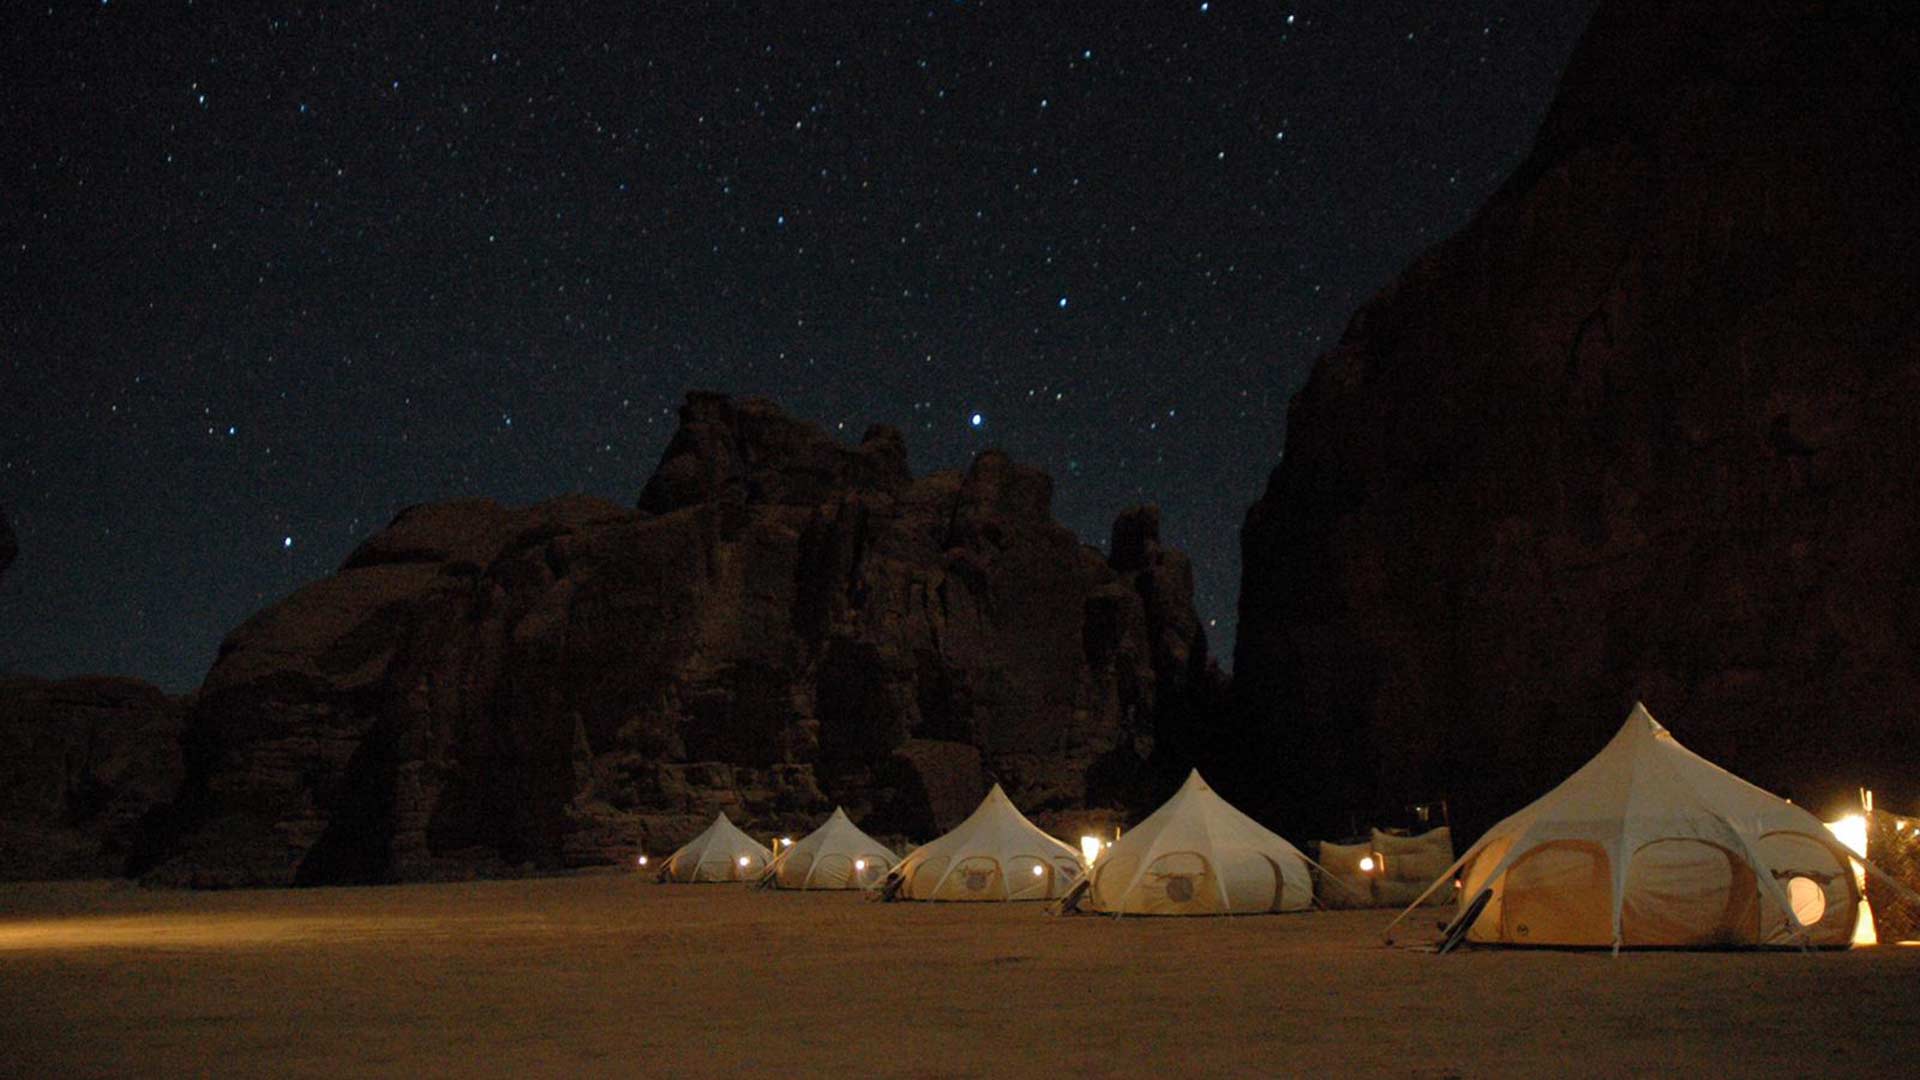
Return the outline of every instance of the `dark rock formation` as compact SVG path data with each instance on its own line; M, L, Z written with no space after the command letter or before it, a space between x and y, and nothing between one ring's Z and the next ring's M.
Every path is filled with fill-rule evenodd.
M114 678L81 678L57 681L0 676L0 881L119 876L139 840L147 811L172 799L183 775L179 741L183 725L183 703L140 681Z
M1602 5L1570 66L1532 155L1463 233L1428 253L1359 315L1292 404L1285 455L1243 528L1245 568L1235 679L1249 724L1269 732L1286 767L1284 818L1317 824L1445 793L1473 828L1541 793L1598 748L1639 697L1697 752L1822 811L1869 785L1900 805L1920 803L1920 401L1920 87L1917 24L1895 4L1716 3Z
M6 573L18 554L17 540L3 508L0 508L0 579L4 579Z
M1158 726L1177 720L1184 686L1207 663L1184 556L1159 548L1151 511L1130 514L1125 556L1111 564L1050 518L1050 479L988 450L966 471L911 478L899 434L879 427L850 447L762 402L694 394L681 411L682 424L634 510L579 496L516 510L481 500L411 508L353 554L339 571L254 617L229 636L199 695L186 742L189 782L154 844L154 880L214 885L414 879L600 863L666 850L705 826L719 808L759 834L800 830L840 802L871 832L928 836L959 821L996 778L1029 810L1111 806L1145 784Z

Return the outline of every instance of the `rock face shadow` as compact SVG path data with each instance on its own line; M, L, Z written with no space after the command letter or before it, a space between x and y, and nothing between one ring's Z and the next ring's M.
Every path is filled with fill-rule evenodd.
M1920 805L1911 762L1920 733L1911 703L1920 687L1920 573L1911 554L1920 531L1920 432L1909 405L1920 392L1920 335L1912 316L1920 226L1913 71L1920 45L1902 15L1769 2L1663 9L1603 3L1571 62L1530 157L1463 232L1431 250L1361 311L1291 405L1285 456L1243 525L1244 574L1235 669L1241 716L1287 754L1254 762L1284 778L1270 811L1283 827L1338 828L1338 813L1394 814L1444 795L1468 835L1523 804L1594 753L1634 700L1644 700L1705 756L1824 813L1867 785L1898 805Z

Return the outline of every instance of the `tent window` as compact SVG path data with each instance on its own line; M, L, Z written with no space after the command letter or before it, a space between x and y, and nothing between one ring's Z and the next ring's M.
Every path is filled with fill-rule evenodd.
M1787 891L1789 904L1798 912L1802 904L1793 891L1798 881L1804 880L1807 884L1797 886L1802 892L1816 885L1822 894L1822 904L1807 910L1819 912L1814 919L1800 921L1811 930L1811 942L1816 945L1841 945L1851 940L1860 909L1859 897L1849 868L1825 841L1802 833L1779 831L1762 836L1756 846L1768 869ZM1763 939L1769 939L1787 931L1786 913L1779 910L1776 902L1765 902Z
M1787 883L1787 893L1795 918L1804 926L1816 926L1826 912L1826 890L1818 883L1807 877L1795 875Z

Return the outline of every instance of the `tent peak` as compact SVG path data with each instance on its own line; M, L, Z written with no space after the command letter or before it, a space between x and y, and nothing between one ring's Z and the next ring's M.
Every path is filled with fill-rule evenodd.
M1637 700L1626 722L1630 726L1638 726L1656 735L1668 733L1666 729L1654 718L1646 707L1643 702Z

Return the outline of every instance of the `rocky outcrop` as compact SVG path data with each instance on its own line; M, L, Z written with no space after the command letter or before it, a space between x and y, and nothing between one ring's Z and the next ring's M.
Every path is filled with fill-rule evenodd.
M0 508L0 579L4 579L5 575L17 556L18 552L17 540L2 506Z
M0 676L0 881L119 876L139 841L148 811L171 800L183 777L179 740L183 724L184 703L141 681L113 678L81 678L58 681Z
M1528 160L1463 233L1429 253L1359 314L1292 404L1284 457L1243 527L1244 579L1235 674L1245 720L1279 747L1278 818L1315 824L1447 794L1459 819L1481 826L1542 792L1597 749L1639 697L1694 750L1821 811L1869 785L1902 805L1920 802L1920 471L1920 324L1912 298L1920 292L1920 36L1894 4L1715 3L1601 5Z
M928 836L959 821L996 779L1026 808L1067 812L1118 805L1142 788L1161 726L1178 721L1182 692L1207 658L1184 556L1160 547L1151 511L1131 512L1126 554L1110 562L1050 518L1050 479L989 450L964 471L911 477L899 433L878 427L850 447L760 401L693 394L681 411L681 426L633 510L577 495L521 510L477 500L408 509L327 577L259 614L229 635L198 696L186 741L189 781L153 845L152 879L207 885L404 880L624 861L637 850L665 851L704 827L719 808L756 833L798 832L841 803L871 832Z

